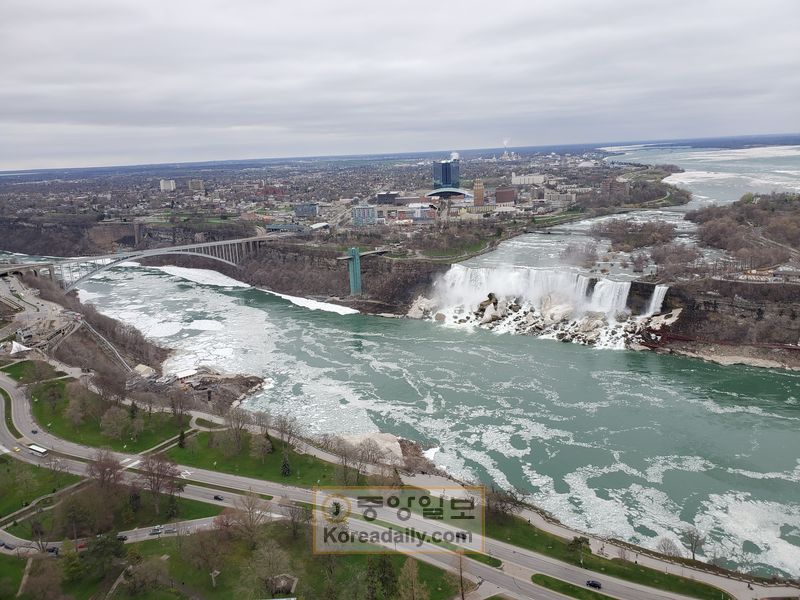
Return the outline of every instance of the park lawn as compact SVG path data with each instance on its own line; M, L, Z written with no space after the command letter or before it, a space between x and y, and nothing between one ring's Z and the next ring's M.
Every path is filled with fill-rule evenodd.
M94 598L103 598L121 572L121 569L115 565L106 573L102 576L95 578L87 578L83 577L74 582L62 582L61 589L65 595L73 600L91 600Z
M57 474L51 470L44 467L27 463L14 459L12 454L0 455L0 517L5 516L23 507L23 503L28 503L39 497L76 482L80 479L78 476L66 473Z
M579 600L610 600L611 597L595 591L589 588L585 588L542 574L536 574L531 577L533 583L557 592L569 597L575 598Z
M169 519L166 518L168 504L168 498L163 497L160 502L160 514L155 514L154 505L148 492L142 492L141 505L137 513L127 513L128 519L122 510L115 511L112 533L171 522L197 519L216 516L222 511L222 507L187 498L178 497L178 515ZM9 533L18 537L26 539L32 539L31 521L29 518L5 528ZM47 511L42 514L40 520L45 530L52 531L53 527L53 511ZM64 535L54 533L48 537L49 541L57 541L63 539Z
M71 380L55 380L42 383L36 386L32 394L31 408L34 419L42 428L63 439L89 446L111 448L117 451L136 453L149 449L179 434L180 428L171 414L156 412L149 415L144 411L140 412L145 422L145 427L137 439L114 439L104 435L98 422L87 417L80 425L76 426L65 418L64 413L68 405L66 386ZM57 398L54 406L39 398L45 398L51 389L55 390Z
M11 399L4 389L0 389L0 396L2 397L4 405L4 416L7 428L12 435L17 438L21 438L22 436L13 423L12 412Z
M181 560L178 538L166 538L150 540L134 544L144 556L156 556L169 555L169 571L172 578L183 583L190 589L208 600L236 598L241 565L248 560L250 553L242 544L235 544L226 564L217 578L217 588L212 588L209 574ZM311 554L309 538L301 535L297 540L293 539L284 524L274 523L267 526L267 535L277 541L282 549L289 555L291 573L299 578L298 593L302 588L314 590L313 597L324 597L325 579L322 575L324 557ZM418 562L420 580L427 586L431 600L450 600L456 592L455 586L448 579L445 572L424 562ZM339 590L347 590L347 584L362 574L368 558L366 554L344 554L336 556L336 578L339 583ZM398 576L406 559L404 555L391 553L391 558ZM189 538L182 540L183 544L192 543Z
M34 361L30 360L23 360L1 368L8 376L17 381L26 383L30 383L37 380L30 371ZM43 375L42 379L49 379L55 377L61 377L67 374L60 371L56 371L52 366L42 361L36 361L42 370L40 375Z
M304 487L311 487L315 485L332 485L336 483L337 466L307 454L298 454L292 450L289 451L289 462L291 466L291 473L287 478L281 474L282 454L279 440L273 440L276 449L262 461L249 455L249 435L245 434L242 451L238 454L227 458L221 449L208 447L213 432L201 432L196 435L197 441L196 448L192 450L189 443L185 449L176 446L167 451L166 455L179 464L196 467Z
M10 555L0 554L0 597L5 598L14 598L21 582L26 563L25 559L15 557Z
M674 575L667 574L627 561L607 559L592 554L584 553L583 567L589 570L639 584L704 600L732 600L730 596L715 587L700 583L694 580ZM486 536L553 557L574 565L580 565L579 557L568 548L568 540L538 529L519 517L511 517L501 520L486 518Z

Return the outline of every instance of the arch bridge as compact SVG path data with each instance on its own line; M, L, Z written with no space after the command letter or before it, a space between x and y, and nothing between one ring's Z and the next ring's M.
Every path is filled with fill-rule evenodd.
M276 235L266 236L258 236L238 239L156 248L103 255L96 255L37 263L15 264L2 265L0 272L5 271L10 273L33 272L38 275L48 275L59 282L66 291L71 290L84 281L101 272L127 261L133 261L144 258L159 256L192 256L211 259L237 268L247 258L257 253L259 248Z

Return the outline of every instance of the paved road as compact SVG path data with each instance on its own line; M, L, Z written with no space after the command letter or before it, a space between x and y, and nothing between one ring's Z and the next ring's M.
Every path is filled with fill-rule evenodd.
M649 588L584 570L569 564L495 540L486 539L486 553L503 561L502 571L469 559L465 561L467 572L523 598L563 598L529 583L532 573L542 573L583 586L587 579L597 579L603 582L603 592L616 598L636 600L680 600L687 597ZM13 421L24 437L18 441L8 431L4 418L0 418L0 445L10 449L16 446L23 448L16 456L22 460L36 463L42 461L24 450L23 444L32 441L63 454L80 458L90 458L96 450L58 438L43 430L34 435L31 430L39 428L34 422L24 392L7 376L0 374L0 385L11 396ZM287 498L294 501L312 502L311 490L261 480L188 466L178 466L186 480L208 485L271 495L275 498ZM764 588L753 591L747 590L744 583L695 571L695 578L710 581L741 599L746 600L756 597L775 596L798 597L800 593L796 588ZM231 494L195 485L187 485L184 495L189 498L212 502L214 493L222 493L226 498L226 505L232 500ZM430 563L452 568L452 557L444 558L449 555L419 554L418 558ZM135 467L140 459L136 454L114 453L126 468ZM86 464L77 460L65 460L66 469L78 474L84 474ZM405 527L413 526L417 516L412 516L412 521L395 524ZM419 525L430 526L430 522L420 520ZM664 563L667 569L675 566Z

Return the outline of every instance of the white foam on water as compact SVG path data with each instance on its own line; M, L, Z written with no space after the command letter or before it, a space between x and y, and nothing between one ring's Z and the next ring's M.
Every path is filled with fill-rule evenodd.
M172 266L161 266L156 269L173 276L200 284L223 287L246 288L250 288L250 285L209 269L201 269Z
M711 555L715 546L726 558L734 558L743 568L761 565L775 567L793 576L800 576L800 561L797 547L785 538L800 535L800 502L778 503L753 499L749 493L730 492L722 494L711 494L704 503L695 523L699 530L706 533L708 538L704 552L706 557ZM756 545L759 550L748 553L744 551L746 541Z
M319 310L344 315L356 314L360 312L352 308L310 299L288 295L264 289L260 291L285 299L298 306L312 310Z
M220 321L204 320L194 320L184 326L186 329L190 329L204 331L220 331L224 329L224 325Z
M79 289L77 290L79 301L82 303L91 303L92 300L103 297L103 295L99 293L93 292L83 289Z
M433 461L440 450L440 446L436 446L422 452L423 456L429 460Z

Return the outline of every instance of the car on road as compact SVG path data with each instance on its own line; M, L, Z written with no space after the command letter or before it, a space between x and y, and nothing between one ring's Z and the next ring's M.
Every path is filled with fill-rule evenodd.
M177 529L173 527L171 527L163 530L164 533L167 534L173 534L177 533Z
M15 548L16 547L12 544L7 542L5 542L5 548L8 550L14 550Z
M20 452L20 448L18 446L14 446L13 451L17 453Z
M587 580L586 582L586 586L596 589L602 589L602 586L600 582L596 580Z
M55 546L50 546L46 548L46 551L51 554L58 555L59 553L59 548Z
M39 430L36 428L35 428L31 430L32 434L38 434Z
M223 501L224 499L225 498L221 495L217 494L213 496L213 499L217 501Z
M128 540L128 536L123 534L118 534L116 537L116 539L123 542Z
M155 525L150 531L148 535L161 535L163 532L163 526L161 525Z

